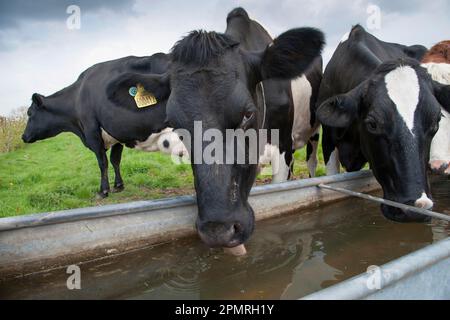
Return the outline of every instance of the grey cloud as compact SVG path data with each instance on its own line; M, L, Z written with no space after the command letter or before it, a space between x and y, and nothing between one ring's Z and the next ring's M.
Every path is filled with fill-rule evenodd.
M22 0L16 0L12 1L0 1L0 29L9 28L14 28L18 26L19 22L30 20L51 20L58 19L66 14L66 10L69 5L78 5L83 12L92 12L100 9L117 10L123 11L130 10L135 2L135 0L42 0L38 1Z

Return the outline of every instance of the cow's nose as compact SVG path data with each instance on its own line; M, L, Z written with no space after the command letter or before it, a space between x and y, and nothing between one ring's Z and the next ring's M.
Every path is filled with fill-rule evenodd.
M22 141L26 143L30 140L28 138L24 133L22 136Z
M423 193L422 193L421 197L414 202L415 207L416 207L428 210L432 209L434 204L432 200L428 198L428 197L425 192Z
M208 222L198 222L197 227L199 235L203 242L210 247L219 247L232 248L238 246L243 243L244 226L238 222L225 223L221 222L214 222L210 221Z

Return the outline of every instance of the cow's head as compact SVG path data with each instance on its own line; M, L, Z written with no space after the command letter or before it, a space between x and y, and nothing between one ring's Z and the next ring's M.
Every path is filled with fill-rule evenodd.
M320 31L310 28L302 28L288 31L275 40L270 46L259 52L250 52L242 50L237 42L226 35L213 32L194 31L177 43L171 53L172 58L170 72L164 76L138 77L130 77L124 82L125 86L121 89L124 95L129 85L139 82L159 100L167 99L167 125L174 128L187 130L194 140L194 121L201 121L203 132L212 128L226 137L225 129L259 129L259 123L261 107L257 101L257 84L262 80L271 78L290 79L299 76L320 53L324 44L324 36ZM203 241L211 247L235 247L245 242L254 230L254 213L248 202L249 192L256 178L257 164L244 163L216 164L196 163L193 154L201 154L210 143L190 141L192 163L199 212L197 222L198 233Z
M431 141L439 127L441 114L440 103L447 108L450 104L450 88L433 81L427 73L417 62L408 59L383 64L364 82L350 92L330 98L318 107L317 114L318 118L324 125L341 128L353 127L359 135L361 150L369 162L374 174L384 191L384 198L406 204L427 209L432 208L427 172ZM403 222L428 220L425 216L382 205L383 215L392 220Z
M62 132L63 128L60 127L59 122L55 120L58 116L57 112L50 110L50 106L46 105L46 98L39 94L35 93L32 97L32 103L27 112L28 118L27 125L22 138L25 143L32 143L36 141L41 140L48 138L53 137ZM60 116L63 117L62 113Z

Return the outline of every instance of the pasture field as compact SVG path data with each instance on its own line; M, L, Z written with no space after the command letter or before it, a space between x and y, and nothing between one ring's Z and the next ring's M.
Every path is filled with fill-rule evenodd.
M125 190L120 193L112 193L105 200L97 200L94 194L98 191L100 176L95 155L82 145L78 137L72 134L66 133L53 138L28 145L21 144L17 150L0 154L0 217L5 217L36 213L141 200L156 199L194 193L192 172L190 165L174 165L169 156L158 153L147 153L125 148L121 164L122 174L125 184ZM295 153L294 179L307 178L308 174L305 158L306 148ZM317 175L325 175L321 147L319 153L319 164ZM112 166L109 165L109 177L112 186L114 176ZM271 181L266 177L259 177L257 183L259 184Z

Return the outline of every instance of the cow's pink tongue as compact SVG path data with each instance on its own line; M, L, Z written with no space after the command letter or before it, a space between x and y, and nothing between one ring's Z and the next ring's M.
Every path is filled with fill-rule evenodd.
M246 255L247 252L245 246L242 244L238 246L233 248L224 248L224 251L229 254L236 256L242 256Z

